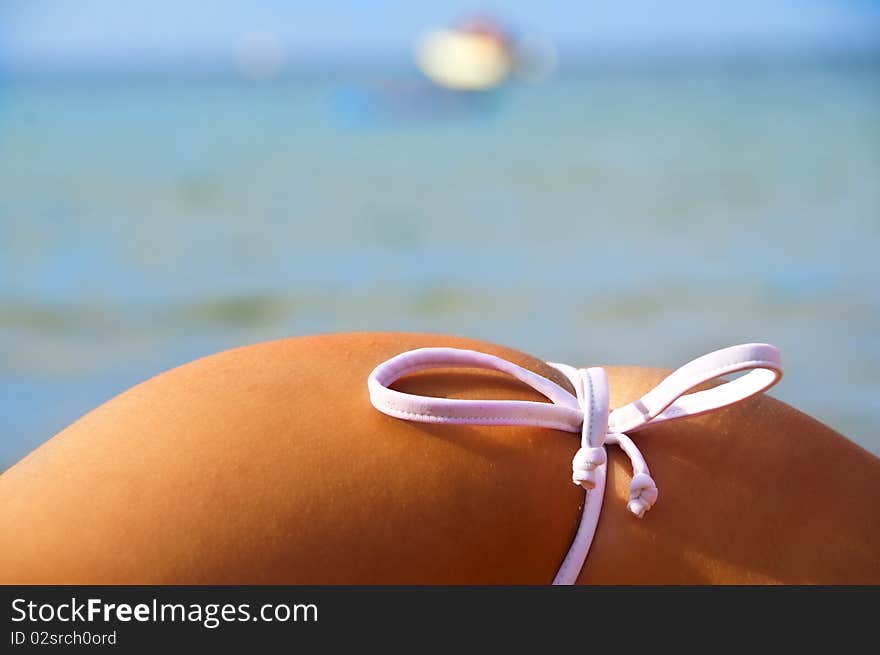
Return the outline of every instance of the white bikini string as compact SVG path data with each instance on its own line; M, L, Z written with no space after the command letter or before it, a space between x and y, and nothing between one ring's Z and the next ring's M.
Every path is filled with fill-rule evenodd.
M770 344L754 343L729 347L700 357L679 368L641 398L609 412L609 387L605 370L598 367L582 369L559 363L547 363L565 374L577 392L574 396L556 383L499 357L471 350L451 348L422 348L401 353L377 366L368 377L369 396L375 408L392 417L420 422L486 425L526 425L550 428L581 434L581 445L573 459L572 481L586 490L586 496L581 521L571 546L552 584L573 584L583 567L596 529L604 495L606 460L605 444L618 444L631 460L633 472L628 509L641 519L657 500L658 490L642 455L628 434L662 422L690 417L733 404L769 389L782 378L782 366L779 351ZM548 398L551 402L503 400L470 400L429 397L403 393L389 388L396 380L413 373L436 368L478 368L500 371L520 380ZM697 386L723 376L749 370L745 375L706 390L688 393Z

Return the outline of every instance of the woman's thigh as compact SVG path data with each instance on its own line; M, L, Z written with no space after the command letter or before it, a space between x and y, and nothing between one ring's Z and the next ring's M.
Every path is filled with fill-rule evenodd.
M574 435L535 428L495 428L432 426L395 420L376 411L369 402L366 379L377 363L403 350L428 345L473 347L497 353L550 376L553 370L531 357L482 342L428 335L358 334L290 339L228 351L177 368L130 389L76 422L0 476L0 579L11 582L245 583L476 582L548 582L565 554L582 497L568 481L571 457L578 445ZM535 392L499 374L426 375L406 383L427 393L467 397L539 399Z
M385 334L335 335L284 340L229 351L177 368L135 387L88 414L0 476L0 581L60 583L269 583L550 582L577 527L584 492L570 483L570 461L579 444L575 435L540 428L427 425L395 420L376 411L369 402L365 378L377 363L405 349L435 345L470 347L497 354L568 385L539 359L486 343L442 335ZM879 581L880 575L876 545L878 460L799 412L769 398L757 398L718 414L645 431L637 437L661 489L661 499L642 522L624 509L629 477L625 459L611 452L607 501L581 582ZM531 390L496 373L437 373L413 376L398 385L403 390L450 397L542 399ZM610 368L613 406L642 394L664 374L659 370Z

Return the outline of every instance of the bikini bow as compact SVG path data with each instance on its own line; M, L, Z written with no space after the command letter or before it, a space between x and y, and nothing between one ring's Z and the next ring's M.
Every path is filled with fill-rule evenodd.
M404 352L382 363L367 378L371 401L376 409L395 418L424 422L487 425L529 425L581 433L581 444L572 461L572 481L587 490L587 500L575 539L553 584L573 584L586 558L598 520L605 487L606 444L617 444L630 458L633 471L628 509L641 519L658 499L658 490L641 453L628 435L651 426L704 413L730 405L767 390L782 378L782 366L779 352L772 344L750 343L722 349L695 359L676 370L639 399L610 412L608 379L603 367L576 368L566 364L547 362L568 378L575 390L575 395L548 379L499 357L471 350L451 348L423 348ZM392 382L415 372L437 368L481 368L503 372L525 383L549 399L550 403L530 401L449 399L406 394L390 388ZM701 391L692 389L717 378L748 370L745 375Z

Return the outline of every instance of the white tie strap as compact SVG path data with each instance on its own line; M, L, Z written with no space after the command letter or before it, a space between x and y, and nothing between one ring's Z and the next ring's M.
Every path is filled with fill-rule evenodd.
M577 368L564 364L547 362L568 378L575 390L576 396L550 380L499 357L471 350L451 348L423 348L404 352L382 363L373 370L368 379L371 402L379 411L396 418L421 422L487 425L526 425L550 428L581 434L581 446L572 460L572 481L585 489L587 495L578 532L552 584L571 584L575 582L589 551L601 509L606 477L606 444L618 444L631 461L633 471L628 509L641 519L658 499L658 489L639 450L628 434L663 422L685 418L730 405L767 390L782 378L782 366L779 351L770 344L754 343L729 347L700 357L679 368L639 399L610 412L609 387L605 370L599 367ZM500 400L470 400L429 397L403 393L389 388L396 380L416 372L439 368L476 368L500 371L520 380L548 398L551 402ZM696 387L722 376L743 371L750 371L741 377L702 391L691 392Z

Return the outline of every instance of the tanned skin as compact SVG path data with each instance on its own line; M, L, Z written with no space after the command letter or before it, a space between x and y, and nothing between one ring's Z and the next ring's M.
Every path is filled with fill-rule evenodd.
M378 363L404 350L428 346L468 347L499 355L571 388L563 377L536 358L482 341L434 335L378 333L333 335L282 340L223 352L166 372L121 394L74 423L0 476L0 583L70 584L550 583L567 551L580 517L583 491L570 482L571 459L579 444L577 435L542 428L416 424L391 418L372 408L365 379ZM761 396L711 414L648 429L634 435L661 490L658 502L642 521L627 512L629 462L616 447L609 448L608 489L596 536L579 583L880 583L880 460L812 418L771 397ZM494 372L440 371L411 376L394 387L419 394L463 398L546 400L524 385ZM640 396L669 372L655 369L608 367L613 408Z

